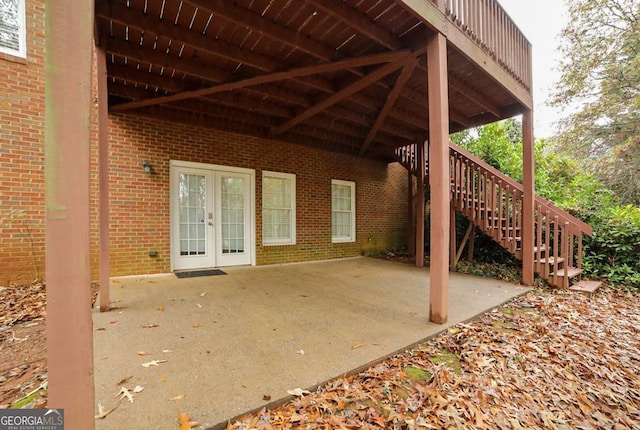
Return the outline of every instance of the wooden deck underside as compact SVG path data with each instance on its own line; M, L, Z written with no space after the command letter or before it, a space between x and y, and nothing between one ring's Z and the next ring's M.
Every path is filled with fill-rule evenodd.
M487 10L475 9L473 1L463 10L455 1L440 10L436 3L423 2L439 15L428 23L412 2L397 0L312 0L291 2L286 0L186 1L113 0L96 2L97 43L106 51L109 103L111 112L131 112L301 144L322 149L393 161L393 149L426 138L429 121L425 46L445 20L452 41L447 46L449 113L451 132L520 114L528 103L515 97L520 93L530 94L530 46L496 2L487 2ZM486 57L479 63L471 58L479 52ZM487 65L493 65L494 75L487 73Z

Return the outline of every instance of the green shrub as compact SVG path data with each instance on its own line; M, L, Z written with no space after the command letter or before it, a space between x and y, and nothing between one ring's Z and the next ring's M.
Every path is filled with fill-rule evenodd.
M610 284L620 286L624 285L633 288L640 288L640 208L629 205L605 208L598 214L592 214L589 221L593 229L593 236L585 238L584 245L585 256L583 262L583 266L587 275L606 279Z

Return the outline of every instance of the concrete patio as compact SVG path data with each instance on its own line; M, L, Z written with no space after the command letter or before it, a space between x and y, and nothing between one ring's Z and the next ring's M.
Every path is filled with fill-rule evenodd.
M205 429L253 409L286 396L289 389L310 387L343 374L441 332L449 326L469 319L525 292L527 288L490 279L451 274L449 290L449 324L437 325L428 322L429 273L427 269L370 258L356 258L310 263L275 266L225 268L226 275L179 279L172 274L111 279L111 293L116 309L106 313L94 312L94 353L96 400L108 410L117 405L117 409L96 423L96 429L176 429L178 412L186 412ZM118 400L119 382L130 377L122 386L132 389L138 385L145 389L134 395L134 401ZM155 366L141 367L152 360L167 360ZM169 400L183 395L182 400Z

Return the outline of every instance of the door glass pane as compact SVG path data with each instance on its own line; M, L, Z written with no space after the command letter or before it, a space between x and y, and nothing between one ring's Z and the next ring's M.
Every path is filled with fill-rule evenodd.
M244 178L221 177L221 215L222 220L221 237L222 248L221 250L223 254L235 254L244 252L244 202L245 198L244 193Z
M180 173L179 178L180 248L180 255L206 255L206 234L204 214L206 210L206 177L203 175Z

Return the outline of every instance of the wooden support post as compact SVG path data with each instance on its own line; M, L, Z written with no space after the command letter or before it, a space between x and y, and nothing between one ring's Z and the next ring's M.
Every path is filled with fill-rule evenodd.
M534 208L535 196L535 171L533 125L533 114L531 110L526 110L523 115L523 199L521 235L522 239L522 272L523 270L522 285L533 285L534 279L534 262L535 228Z
M106 55L104 43L96 43L98 103L98 159L99 193L99 250L100 296L100 312L110 311L110 290L109 279L110 267L109 244L109 170L108 132L109 124Z
M469 239L474 228L473 224L469 222L467 229L455 256L455 260L456 266L459 261L465 246L467 243Z
M428 39L427 49L428 92L429 108L429 169L431 204L430 241L431 252L430 263L430 321L439 324L446 323L448 318L448 307L449 255L447 251L449 247L450 174L449 169L449 142L448 138L449 130L446 37L439 33Z
M450 207L450 218L449 225L450 223L449 251L449 266L450 271L455 272L457 263L456 254L457 241L456 240L457 233L456 228L456 221L455 209L452 204Z
M469 226L470 232L468 249L467 254L467 261L472 262L474 259L475 234L475 228L474 224L470 221L469 222Z
M49 0L46 4L45 42L46 46L45 151L46 224L45 239L47 298L47 322L48 407L65 409L65 430L94 430L93 328L91 315L90 234L90 126L93 15L94 2L90 0L63 1Z
M408 213L407 220L408 218L407 229L407 254L410 256L416 256L415 225L415 211L414 188L413 174L409 168L407 173L408 180L407 185L408 208L407 206Z
M426 163L425 154L425 141L417 141L417 170L416 203L416 216L415 243L416 248L415 265L418 267L424 267L425 231L424 225L425 217L425 167Z

